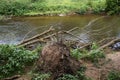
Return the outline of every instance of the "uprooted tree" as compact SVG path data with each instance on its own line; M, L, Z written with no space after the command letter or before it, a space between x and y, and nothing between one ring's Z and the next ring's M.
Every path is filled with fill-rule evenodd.
M70 56L70 50L65 44L57 42L53 43L51 43L46 45L43 49L39 60L38 63L38 69L43 72L51 72L54 77L54 79L55 79L63 75L64 74L75 74L78 70L80 67L80 63L79 61L75 59Z

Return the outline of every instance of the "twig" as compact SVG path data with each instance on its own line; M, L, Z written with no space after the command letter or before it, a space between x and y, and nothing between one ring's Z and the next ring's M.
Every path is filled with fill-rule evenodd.
M42 38L40 39L36 39L32 41L27 42L23 44L19 45L19 47L24 46L30 45L38 42L46 43L47 42L42 39Z
M42 39L44 40L56 35L56 33L54 33L52 34L47 36ZM65 32L71 32L77 29L78 29L78 27L74 27L76 28L73 28ZM62 34L64 32L60 31L59 30L58 34Z

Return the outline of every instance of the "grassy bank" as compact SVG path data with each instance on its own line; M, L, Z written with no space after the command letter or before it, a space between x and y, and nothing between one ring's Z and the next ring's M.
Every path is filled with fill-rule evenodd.
M23 15L51 15L64 14L73 13L75 12L80 14L91 13L98 13L96 14L103 12L104 12L105 8L105 0L13 0L15 1L11 0L1 0L0 5L0 14L3 15L14 15L18 16Z
M26 50L25 48L16 46L14 45L0 45L0 79L7 78L6 80L15 76L16 75L21 75L20 79L18 76L18 79L33 80L53 80L52 77L53 76L52 73L48 72L44 73L38 70L37 68L36 61L38 61L38 52L41 52L41 47L39 47L33 51ZM100 76L96 75L96 76L93 74L95 77L90 78L92 77L90 75L89 77L84 73L92 66L89 66L89 65L93 65L92 68L94 69L91 71L95 72L93 71L97 72L97 70L102 69L104 68L105 71L105 67L104 66L109 63L107 62L106 64L106 59L107 59L105 54L101 51L95 50L98 48L97 44L93 43L91 47L91 51L85 50L82 51L78 49L71 49L71 56L75 59L81 60L81 66L79 70L74 74L64 74L56 79L57 80L98 80L98 79L94 79L97 76L103 78L103 77L107 78L104 80L119 80L120 78L120 72L112 69L111 68L108 70L110 71L105 74L107 76ZM101 64L101 59L103 62L103 64ZM99 73L102 74L100 71L97 74ZM28 71L26 70L28 67ZM102 80L101 78L99 79L101 80ZM88 65L86 64L90 64ZM11 80L13 80L12 78ZM33 67L30 67L31 66ZM103 68L102 67L103 65ZM28 77L25 77L26 76Z

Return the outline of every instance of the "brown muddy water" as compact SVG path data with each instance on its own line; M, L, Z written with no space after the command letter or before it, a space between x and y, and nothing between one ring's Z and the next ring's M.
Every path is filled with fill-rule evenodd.
M1 21L0 24L0 44L16 44L20 42L26 35L26 39L27 38L31 37L37 34L42 32L52 26L58 30L68 30L75 27L79 27L80 28L71 33L77 36L83 41L87 42L91 41L95 41L100 40L107 37L120 37L120 16L109 16L91 15L82 15L80 16L61 16L63 17L57 16L51 16L47 17L43 16L35 17L15 17L7 21ZM68 35L64 35L64 37L62 38L69 39L78 39L78 38Z

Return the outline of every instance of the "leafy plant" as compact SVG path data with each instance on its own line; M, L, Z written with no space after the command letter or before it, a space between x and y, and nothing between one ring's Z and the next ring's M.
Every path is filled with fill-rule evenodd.
M75 75L68 74L64 74L63 76L58 78L57 80L92 80L90 78L86 77L84 73L86 69L86 67L82 66L80 68Z
M82 58L86 59L91 60L89 61L95 62L95 63L99 61L99 59L104 58L105 58L105 55L103 51L99 50L98 49L98 45L95 43L93 43L91 47L90 51L86 50L80 51L79 49L75 49L71 50L71 56L77 59L84 59Z
M111 71L108 76L107 79L108 80L120 80L120 72L116 71Z
M118 0L106 0L106 11L107 11L109 15L116 14L120 14L120 1Z
M14 75L15 74L19 74L23 72L25 67L26 66L31 65L37 58L37 53L34 53L28 50L23 49L25 48L20 47L18 48L17 46L9 45L0 45L0 78L2 78Z
M83 53L80 53L82 52L78 49L75 49L71 50L71 56L79 60L80 59L83 57Z

